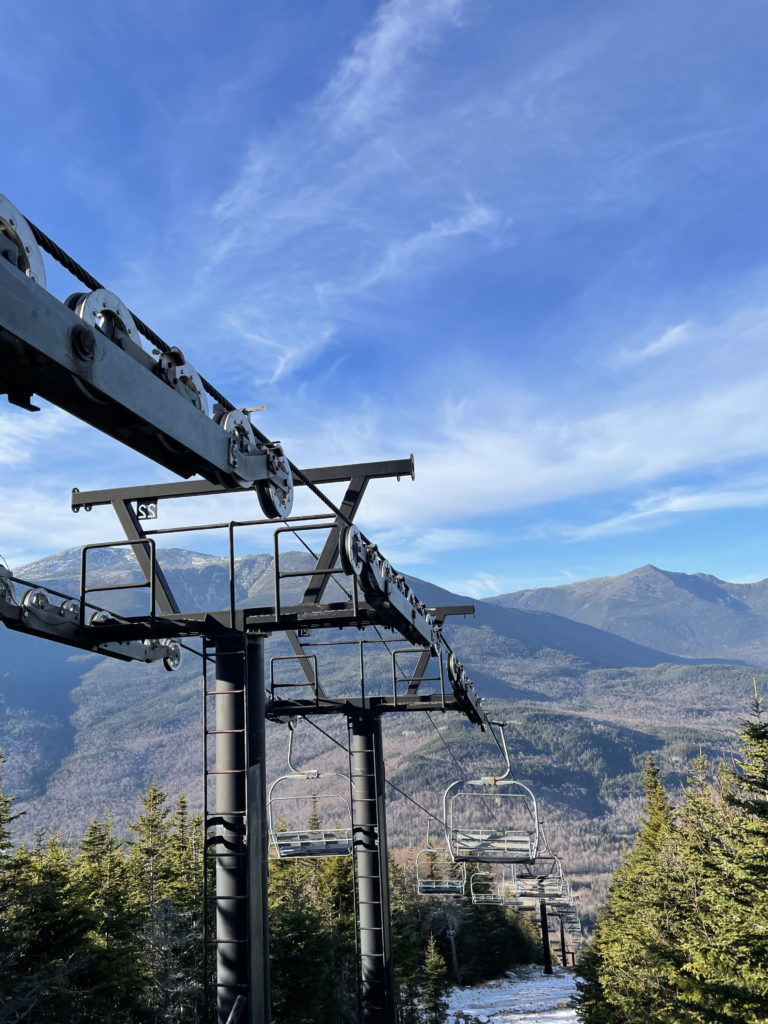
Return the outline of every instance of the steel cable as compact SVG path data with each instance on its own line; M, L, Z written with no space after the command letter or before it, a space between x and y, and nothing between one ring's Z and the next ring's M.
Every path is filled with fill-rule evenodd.
M385 778L387 784L416 806L430 817L445 827L445 822L435 815L389 779ZM349 748L335 738L319 726L308 717L302 716L306 722L342 749L349 755Z

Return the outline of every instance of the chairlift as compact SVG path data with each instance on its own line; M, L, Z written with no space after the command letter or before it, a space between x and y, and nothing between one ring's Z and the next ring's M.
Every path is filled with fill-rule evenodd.
M513 779L507 778L511 770L503 729L500 725L507 771L500 777L488 776L470 780L460 780L449 785L444 794L444 816L447 845L453 861L478 861L496 863L530 863L536 860L539 841L539 828L535 797L529 788Z
M569 933L575 937L581 937L582 933L582 929L580 917L577 912L572 914L564 915L562 919L564 927Z
M439 896L463 896L466 888L466 864L456 865L445 850L438 850L431 843L428 823L426 846L416 854L416 875L417 891L418 895Z
M522 903L517 894L514 865L510 865L500 873L480 870L473 873L470 877L470 893L473 904L520 907Z
M517 872L517 886L518 894L522 897L545 898L554 898L559 897L564 893L566 884L561 862L556 856L547 854L538 856L531 864L521 864Z
M304 784L324 780L343 779L349 787L349 776L339 772L321 772L316 769L297 770L291 761L294 722L289 722L288 762L290 773L277 778L268 789L267 810L269 836L278 858L349 856L353 851L351 809L348 797L335 784L328 793L316 788L309 793L297 791L297 786L303 789ZM310 808L310 815L320 807L342 822L330 828L295 828L293 822L287 824L281 811L292 804L293 817L297 816L296 804Z
M560 894L550 900L550 904L553 912L560 913L577 913L574 908L574 895L567 880L564 880L562 891Z

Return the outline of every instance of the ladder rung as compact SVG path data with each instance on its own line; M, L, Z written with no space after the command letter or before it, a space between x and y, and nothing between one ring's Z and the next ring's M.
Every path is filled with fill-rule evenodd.
M228 816L245 815L247 811L241 810L228 810L224 811L215 810L207 812L206 820L219 817Z
M229 695L233 695L242 694L246 691L242 687L241 689L227 690L215 690L205 691L205 696Z
M209 736L221 734L243 734L246 730L243 728L239 728L237 729L220 729L206 730L205 736Z
M206 939L207 944L244 944L248 943L249 939Z
M206 776L212 775L227 774L241 774L246 772L246 768L239 768L235 769L206 769Z

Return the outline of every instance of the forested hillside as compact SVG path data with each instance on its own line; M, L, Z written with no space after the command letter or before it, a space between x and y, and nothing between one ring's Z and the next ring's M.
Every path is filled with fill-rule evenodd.
M203 924L203 839L201 818L190 815L184 795L170 805L166 793L153 782L139 800L124 842L119 836L124 829L109 816L92 820L82 836L65 839L57 833L28 846L15 843L16 803L0 789L0 1021L32 1020L39 1024L136 1024L184 1024L215 1021L215 997L205 1001L202 967L205 956ZM351 857L269 863L270 971L274 1024L344 1024L356 1019L356 951ZM412 861L391 863L394 956L402 1020L417 1023L429 1006L439 1004L451 979L471 984L540 957L535 928L525 916L501 907L474 906L468 901L437 901L415 895Z
M493 712L506 721L515 774L537 792L549 835L579 889L582 913L588 919L604 896L622 842L633 835L642 798L640 779L645 756L652 753L673 792L683 783L687 764L701 747L715 761L734 750L733 725L750 694L753 676L768 678L750 666L688 663L555 615L504 609L480 602L476 617L447 622L446 633ZM80 836L94 815L114 813L117 830L134 815L137 797L157 778L172 792L186 791L193 814L202 804L202 687L200 657L185 651L180 670L169 674L160 667L121 663L3 631L0 679L0 744L6 753L5 784L25 813L17 824L18 835L31 842L37 833L60 829L64 835ZM443 788L459 776L459 767L479 772L500 767L499 751L474 727L455 715L408 715L384 720L387 773L394 785L439 817ZM216 557L173 550L160 554L168 573L193 607L226 602L226 567ZM417 845L426 832L427 814L392 787L387 797L391 842L398 847ZM343 752L308 724L297 735L295 757L298 764L345 770ZM268 601L272 577L272 558L256 554L239 560L239 603ZM69 551L25 569L24 577L76 588L78 555ZM287 730L281 724L268 724L268 770L273 778L286 770ZM102 582L123 581L135 572L122 553L101 552ZM354 692L357 682L346 673L340 657L329 662L324 683L329 693ZM434 603L462 603L465 599L414 580L415 590ZM288 653L284 640L268 642L268 657ZM287 551L285 566L305 566L306 556ZM136 599L136 591L123 594L124 607Z

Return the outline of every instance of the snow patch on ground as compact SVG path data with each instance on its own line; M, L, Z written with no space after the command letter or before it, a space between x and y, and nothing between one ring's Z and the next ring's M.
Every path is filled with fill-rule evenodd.
M473 988L454 988L450 994L448 1020L470 1024L577 1024L576 1010L568 1005L575 992L576 977L573 973L555 967L553 975L544 975L541 966L526 966L508 974L506 978Z

